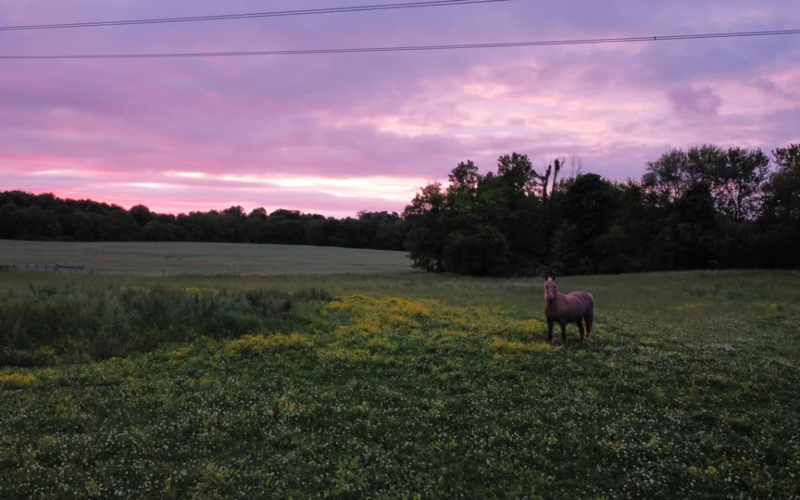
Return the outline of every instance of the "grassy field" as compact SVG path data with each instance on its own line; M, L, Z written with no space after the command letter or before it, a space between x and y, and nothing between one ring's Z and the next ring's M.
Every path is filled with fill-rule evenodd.
M546 343L541 280L497 280L419 275L284 277L120 277L4 272L0 289L0 335L6 352L0 374L0 498L648 498L797 498L800 490L800 275L792 272L706 272L559 278L560 290L584 289L594 293L599 313L591 344L579 345L576 327L569 328L568 349Z
M0 240L0 265L15 264L23 269L27 263L31 268L37 263L41 269L46 263L51 270L55 264L66 266L84 266L87 273L99 274L161 276L163 270L168 275L263 275L376 274L407 273L411 271L409 260L404 252L305 246L238 244L227 243L129 242L80 243L72 242L40 242Z

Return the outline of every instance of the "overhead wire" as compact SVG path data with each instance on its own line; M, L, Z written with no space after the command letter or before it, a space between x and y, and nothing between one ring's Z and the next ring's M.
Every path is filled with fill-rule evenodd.
M453 6L507 2L511 0L434 0L385 4L348 6L324 8L292 10L232 14L197 16L168 17L141 19L81 22L67 23L0 26L0 32L38 30L83 28L155 24L218 21L298 16L378 11Z
M80 59L147 59L170 58L211 57L292 56L301 55L319 55L365 53L412 52L475 49L493 49L523 47L540 47L624 43L711 39L742 37L777 36L796 35L800 34L800 29L790 29L786 30L770 30L693 34L607 38L552 40L456 44L373 47L338 48L244 51L150 53L92 54L55 54L33 55L0 55L0 60L57 60Z

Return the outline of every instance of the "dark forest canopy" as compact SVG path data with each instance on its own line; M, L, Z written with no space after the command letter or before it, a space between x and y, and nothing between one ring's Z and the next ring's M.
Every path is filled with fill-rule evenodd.
M176 241L254 243L331 246L388 250L402 250L407 228L405 222L397 213L377 212L359 212L356 218L337 219L316 214L306 214L293 210L279 209L268 214L264 208L253 209L248 215L239 205L221 211L193 212L178 215L154 213L141 204L126 210L120 206L87 200L60 199L49 193L36 195L18 191L0 192L0 239L79 241Z
M673 150L648 163L646 172L640 181L611 182L594 173L567 172L562 161L555 161L542 172L535 170L526 155L513 154L500 157L496 171L482 174L470 160L452 169L446 189L439 183L429 184L419 192L403 214L410 228L406 243L415 267L434 272L448 272L481 276L536 275L546 272L561 274L585 274L723 268L792 268L800 265L800 163L800 144L774 150L771 157L756 149L731 148L726 150L710 144L683 150Z
M485 276L612 273L719 268L794 268L800 266L800 143L764 154L760 149L728 148L702 144L685 150L674 149L647 163L646 172L639 181L612 182L594 173L583 173L559 160L538 172L524 154L500 156L496 170L482 174L472 161L460 163L450 173L448 187L436 182L423 187L402 213L361 212L354 218L339 219L281 209L268 214L262 207L247 213L240 207L177 215L156 214L140 204L129 209L88 200L62 200L50 194L33 195L19 191L0 192L0 239L83 241L180 241L302 244L409 251L414 267L429 271Z

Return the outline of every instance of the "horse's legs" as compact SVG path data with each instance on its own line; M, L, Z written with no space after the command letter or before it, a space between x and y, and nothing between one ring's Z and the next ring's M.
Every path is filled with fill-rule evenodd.
M586 324L587 334L586 338L586 342L589 342L593 326L594 317L594 313L593 309L586 313L584 319Z
M552 344L553 332L553 321L549 319L547 320L548 328L548 342Z
M564 348L566 348L566 322L562 321L560 323L562 334L562 343Z
M584 342L584 331L583 318L579 318L576 323L577 323L579 329L581 342Z

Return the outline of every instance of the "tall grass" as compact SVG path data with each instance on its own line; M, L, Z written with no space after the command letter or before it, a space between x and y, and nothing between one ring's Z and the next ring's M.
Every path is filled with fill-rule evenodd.
M283 332L304 321L304 315L314 310L316 303L331 299L326 291L314 288L301 290L294 293L269 289L257 289L229 292L225 290L169 287L159 284L147 287L132 287L124 286L86 287L70 284L63 286L30 286L26 292L8 291L0 297L0 365L32 366L53 364L62 359L69 361L110 358L134 352L150 351L162 343L190 341L199 336L206 336L214 339L237 337L247 333Z

